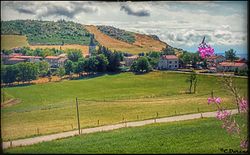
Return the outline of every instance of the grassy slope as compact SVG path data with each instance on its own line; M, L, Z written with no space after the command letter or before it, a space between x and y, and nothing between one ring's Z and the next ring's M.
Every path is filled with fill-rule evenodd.
M64 131L68 130L72 130L72 125L75 130L76 128L75 96L79 98L79 104L81 127L85 128L92 126L97 126L97 120L100 120L100 125L107 124L118 123L122 121L123 116L129 121L137 120L137 115L139 115L139 119L146 119L155 117L157 111L160 117L174 115L176 110L176 114L192 113L196 113L198 108L202 111L216 110L216 106L208 106L206 100L212 89L215 91L215 96L221 96L223 100L228 108L236 108L231 104L232 97L220 87L222 86L217 81L218 77L199 75L198 91L197 94L185 94L184 91L189 87L185 81L188 75L184 74L167 72L152 72L152 73L141 75L134 75L131 73L126 73L111 75L107 75L89 79L57 82L20 87L5 88L6 92L14 97L22 100L23 103L2 109L2 135L4 140L18 138L35 135L38 127L41 134L45 134ZM247 86L247 79L237 79L240 89L241 87L242 94L246 94Z
M1 49L7 49L7 50L17 47L21 47L28 46L27 38L25 36L15 35L1 35Z
M30 146L8 149L3 152L8 153L92 153L110 153L114 154L123 153L160 153L224 153L219 149L231 149L240 151L239 143L240 139L227 134L225 130L221 128L221 122L213 118L206 118L204 119L200 119L177 122L148 125L141 127L129 128L125 128L112 131L89 134L48 142L44 142Z
M155 40L149 36L137 34L135 36L136 40L135 43L131 44L115 39L103 33L94 26L92 25L85 25L85 27L89 32L94 34L96 39L100 44L113 50L116 50L130 53L135 54L142 52L156 51L160 51L162 48L166 46L166 44L162 42Z

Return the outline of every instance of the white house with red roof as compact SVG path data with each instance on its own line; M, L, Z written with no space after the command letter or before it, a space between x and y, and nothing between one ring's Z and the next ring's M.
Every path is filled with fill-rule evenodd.
M158 65L158 69L162 69L160 70L164 69L175 70L179 68L179 58L177 56L173 55L163 55L162 57L161 55Z

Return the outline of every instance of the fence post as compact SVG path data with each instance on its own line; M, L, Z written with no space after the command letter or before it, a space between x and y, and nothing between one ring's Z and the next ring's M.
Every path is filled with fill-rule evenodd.
M10 141L10 147L12 147L12 141Z
M201 114L201 118L203 118L202 112Z
M71 123L71 127L73 130L73 125Z
M37 128L37 133L39 136L39 128Z
M99 119L98 121L98 127L99 125Z
M137 120L139 120L139 116L137 114Z
M176 114L176 109L175 111L175 116Z
M199 109L200 108L197 108L198 114L200 112Z
M76 107L77 113L78 125L79 135L80 133L80 127L79 114L78 103L77 96L76 98Z

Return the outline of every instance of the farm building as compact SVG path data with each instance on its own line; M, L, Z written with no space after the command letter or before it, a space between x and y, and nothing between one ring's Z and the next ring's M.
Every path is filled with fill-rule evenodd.
M62 66L63 66L67 59L66 57L54 56L47 56L46 58L45 56L45 61L47 61L49 63L50 67L55 67L56 68Z
M164 55L160 57L160 60L158 64L158 69L162 69L160 70L164 69L175 70L179 68L179 60L177 56L173 55Z
M136 60L140 57L138 55L134 55L132 56L124 57L124 62L125 66L131 66L135 60Z
M223 62L219 63L217 67L217 71L235 71L237 67L238 69L239 70L243 70L248 68L247 64L246 63L238 62Z
M1 54L1 58L2 58L4 64L15 64L21 62L37 62L41 61L42 57L36 56L25 56L20 53L13 53L9 55Z
M207 58L207 62L213 63L217 64L226 60L226 58L224 56L220 55L215 55L211 56Z

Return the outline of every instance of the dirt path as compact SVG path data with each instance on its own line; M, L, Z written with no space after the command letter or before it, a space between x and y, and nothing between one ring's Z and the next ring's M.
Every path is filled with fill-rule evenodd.
M107 131L121 128L126 127L132 127L141 126L149 124L158 123L168 122L179 121L194 119L200 118L203 117L215 117L217 112L216 111L214 112L209 112L201 113L191 114L176 116L162 118L146 120L142 121L130 122L126 122L114 125L109 125L91 128L81 129L81 134L85 134L97 132ZM63 132L61 133L48 135L30 138L17 140L5 142L2 143L4 149L11 147L30 145L42 142L56 140L54 139L59 139L74 136L79 134L79 130L73 130L75 131ZM232 109L234 110L229 110L232 114L236 114L238 112L237 109Z

